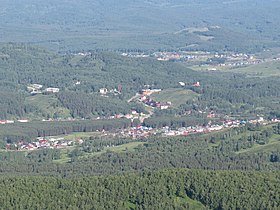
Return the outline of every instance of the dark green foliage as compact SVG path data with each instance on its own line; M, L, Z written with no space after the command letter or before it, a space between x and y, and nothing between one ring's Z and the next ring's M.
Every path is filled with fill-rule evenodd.
M197 200L206 206L199 204L198 209L269 209L279 209L280 181L279 173L237 172L239 171L209 171L185 170L179 169L177 170L168 170L156 172L147 172L139 175L133 174L129 174L122 176L98 177L89 177L66 179L46 177L0 177L0 184L2 195L0 198L1 208L8 209L93 209L129 209L128 204L130 204L130 209L193 209ZM185 198L187 196L195 200L186 199L184 203L178 203L177 198Z
M58 51L93 49L114 49L123 50L128 49L134 51L156 49L178 49L216 51L261 51L265 48L279 46L279 4L276 0L261 1L249 0L242 2L231 2L223 4L218 0L198 1L167 0L163 1L121 0L116 5L114 0L95 1L63 0L54 3L53 0L15 0L14 2L3 0L1 6L5 12L1 13L1 42L29 42L49 47Z
M207 124L209 120L206 118L202 116L198 117L193 116L189 117L183 117L165 116L159 116L161 117L157 117L149 118L144 121L144 125L147 126L155 128L161 128L167 126L173 128L184 127L200 125L207 125Z
M70 110L72 117L75 118L79 117L86 118L90 118L94 116L94 115L101 116L113 116L120 113L125 114L130 113L131 109L130 105L124 101L119 100L115 98L107 98L97 95L91 95L81 92L63 92L58 94L58 98L63 106Z

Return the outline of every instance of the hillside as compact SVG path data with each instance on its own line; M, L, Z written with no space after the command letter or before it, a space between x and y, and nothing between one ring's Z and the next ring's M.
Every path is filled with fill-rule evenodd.
M53 0L42 1L28 0L16 0L12 1L4 0L1 4L0 42L27 42L47 46L58 51L90 49L162 49L174 49L187 47L187 49L223 50L256 51L269 47L279 46L278 27L280 19L278 13L279 5L276 0L263 1L245 0L220 2L216 0L203 1L199 0L192 1L172 0L168 1L138 0L133 1L123 0L116 2L112 0L77 1L73 0L62 0L58 2ZM200 28L208 28L202 32ZM197 30L188 30L193 28Z
M103 52L93 52L86 54L56 54L43 49L28 45L5 44L0 50L0 79L1 83L0 100L1 107L0 118L4 119L33 118L39 119L46 118L65 118L70 117L91 119L98 116L110 116L118 114L127 114L134 110L145 112L144 104L139 102L127 103L130 98L143 89L147 88L164 90L154 99L173 102L172 110L174 115L180 115L192 110L194 113L214 111L224 115L254 116L261 115L266 117L273 116L280 110L277 101L280 96L279 89L280 81L279 77L260 77L254 78L231 72L200 72L191 70L182 65L171 62L162 62L152 58L141 58L125 57L115 53ZM32 94L28 87L40 83L43 92L36 95ZM46 92L47 88L58 88L59 92L54 93ZM201 84L200 88L193 86L198 80ZM181 87L179 82L184 82L187 86ZM106 90L105 96L99 92ZM163 112L158 114L167 114Z
M246 74L252 76L264 77L275 76L280 76L280 61L270 61L268 62L267 62L256 65L240 68L234 69L232 70L233 72Z

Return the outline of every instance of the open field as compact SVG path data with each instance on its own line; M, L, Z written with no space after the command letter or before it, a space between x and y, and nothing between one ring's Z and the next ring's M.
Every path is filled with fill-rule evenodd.
M200 202L192 199L187 196L183 196L185 197L176 197L175 199L176 203L180 204L184 204L184 203L189 205L191 209L196 210L200 210L205 208L205 206Z
M156 93L151 95L151 98L155 100L155 101L166 102L170 101L172 104L172 106L177 107L189 100L191 100L197 98L198 95L190 90L188 90L181 88L171 88L161 91L160 93Z
M36 118L36 116L42 114L40 113L44 113L50 117L54 117L54 116L63 118L70 117L70 112L68 109L61 107L57 107L54 105L58 103L58 99L53 95L46 95L38 94L38 95L27 97L25 102L26 104L31 106L36 107L39 113L35 113L34 116L29 116L32 118Z
M112 152L121 153L126 151L130 151L130 152L134 151L134 149L140 145L142 145L145 143L143 142L131 142L129 143L113 147L103 149L102 151L88 154L84 155L80 157L81 159L97 156L99 156L107 152L108 151Z
M64 139L69 140L75 140L83 138L88 138L94 136L96 136L100 134L100 132L75 132L70 134L64 135L55 136L55 138L63 137Z
M107 152L108 151L117 153L121 153L127 151L133 152L135 148L139 146L144 144L144 142L131 142L129 143L113 147L108 148L104 148L103 150L99 152L89 153L88 154L84 153L84 155L80 156L79 159L84 159L92 157L99 156ZM71 161L71 158L67 155L77 147L69 147L65 149L62 149L61 152L61 157L59 160L55 160L52 162L61 164L66 163Z
M201 65L203 66L199 65L193 65L195 66L190 66L191 69L195 71L212 71L210 70L214 71L212 69L216 69L215 71L229 71L228 67L222 66L215 66L215 67L204 65L205 66Z
M227 70L225 71L229 71L237 73L243 73L252 76L259 76L263 77L274 76L280 76L280 61L269 61L271 62L260 63L262 64L251 65L246 67Z
M74 147L69 147L65 149L61 149L61 155L60 159L56 160L53 160L54 163L64 164L71 161L71 158L67 155L77 147L72 146Z
M247 153L254 154L252 153L268 152L272 152L278 150L276 149L280 149L280 140L279 135L273 135L268 144L262 145L255 144L252 148L250 148L237 152L237 154Z

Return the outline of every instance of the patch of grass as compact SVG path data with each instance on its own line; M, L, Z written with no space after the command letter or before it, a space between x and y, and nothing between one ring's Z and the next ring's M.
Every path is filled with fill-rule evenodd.
M128 202L125 203L126 209L132 209L130 210L136 209L136 205L135 204L128 201Z
M65 108L56 106L54 105L58 103L58 99L54 96L56 95L48 95L38 94L38 95L27 97L25 103L28 105L36 107L38 111L32 114L35 116L30 116L31 118L35 118L39 115L40 116L43 114L53 118L55 116L64 118L69 117L71 116L69 110Z
M197 65L190 66L191 69L195 71L228 71L229 69L227 67L223 66L211 66L205 65L207 66L202 65L204 66L198 65ZM216 70L213 70L214 69Z
M256 144L251 148L245 149L235 153L239 154L246 153L252 154L255 153L271 152L274 151L278 149L280 149L280 136L278 135L273 135L270 140L268 144L262 145Z
M61 155L60 159L56 160L53 160L54 163L57 163L62 164L67 163L71 161L71 158L67 155L77 147L72 146L74 147L68 147L64 149L61 149Z
M100 132L77 132L73 133L65 135L57 136L58 137L62 137L67 140L75 140L83 138L88 138L94 136L96 136L100 134Z
M263 77L276 76L280 76L280 61L269 61L271 62L267 62L255 65L251 65L243 68L238 68L230 70L237 73L242 73L247 74L251 76L259 76Z
M188 90L181 88L170 88L157 93L155 93L151 95L152 96L150 97L156 101L165 102L169 102L169 100L172 104L172 106L177 107L189 100L192 100L198 97L198 94L197 94L190 90Z
M194 210L198 210L205 209L205 206L203 204L198 201L192 199L187 196L183 196L185 197L177 197L175 198L175 202L179 204L188 204L189 208L190 209Z
M96 156L99 156L107 152L108 150L108 152L112 152L121 153L127 151L133 152L137 146L145 144L143 143L145 142L131 142L129 143L113 147L107 148L106 148L103 150L99 152L96 152L84 155L79 158L81 159L88 158Z

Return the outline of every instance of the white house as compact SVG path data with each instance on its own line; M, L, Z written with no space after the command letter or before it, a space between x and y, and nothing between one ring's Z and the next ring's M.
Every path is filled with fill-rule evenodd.
M45 91L47 92L58 93L59 92L59 88L46 88Z

